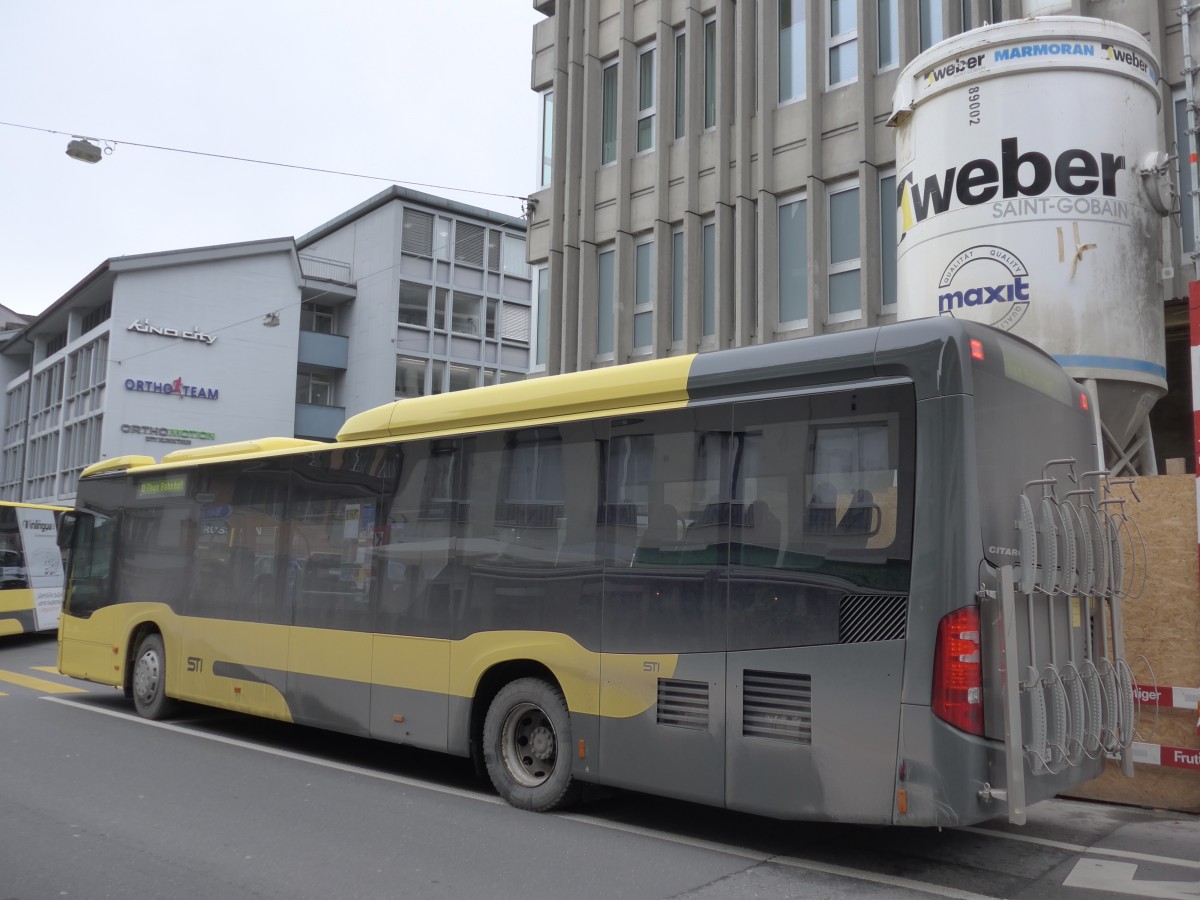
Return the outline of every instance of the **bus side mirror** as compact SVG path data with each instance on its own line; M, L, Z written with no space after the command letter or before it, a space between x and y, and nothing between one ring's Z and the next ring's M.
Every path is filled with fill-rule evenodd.
M68 512L63 514L59 522L57 536L57 543L60 550L65 550L70 548L72 541L73 535L78 518L77 514L73 512Z

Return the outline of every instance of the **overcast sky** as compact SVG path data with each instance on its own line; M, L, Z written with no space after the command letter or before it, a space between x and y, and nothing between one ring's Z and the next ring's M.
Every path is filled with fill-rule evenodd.
M199 4L130 0L84 3L71 0L0 0L0 121L66 133L0 127L0 303L22 313L39 314L108 257L241 241L301 235L386 188L389 182L287 169L130 146L125 141L372 175L411 182L523 196L535 190L538 103L530 87L532 27L540 18L529 0L212 0ZM71 134L114 140L116 149L93 166L64 155ZM425 191L518 217L521 204L515 199L421 187Z

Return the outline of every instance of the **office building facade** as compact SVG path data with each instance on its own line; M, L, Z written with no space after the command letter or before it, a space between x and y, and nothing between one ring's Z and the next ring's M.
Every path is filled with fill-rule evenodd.
M1163 220L1163 281L1147 289L1161 294L1167 321L1169 379L1186 381L1186 293L1194 274L1193 245L1180 16L1167 0L1153 2L998 0L534 0L545 18L535 26L531 85L542 97L539 185L528 231L540 320L534 370L552 373L866 327L896 320L896 141L888 123L899 72L919 53L947 37L992 22L1051 12L1116 20L1147 36L1162 66L1161 147L1182 148L1183 170L1175 173L1184 202L1180 216ZM1188 455L1181 428L1160 421L1160 456ZM1172 413L1168 397L1159 419Z

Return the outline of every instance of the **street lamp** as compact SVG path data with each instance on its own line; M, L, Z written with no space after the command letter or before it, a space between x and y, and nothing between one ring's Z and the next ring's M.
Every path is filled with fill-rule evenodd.
M102 157L104 151L98 146L86 138L75 137L69 143L65 152L71 158L92 164L97 163Z

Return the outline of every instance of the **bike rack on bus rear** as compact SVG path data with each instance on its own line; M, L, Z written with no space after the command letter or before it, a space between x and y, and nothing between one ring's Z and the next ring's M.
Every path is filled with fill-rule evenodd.
M1019 825L1025 821L1026 759L1031 777L1053 774L1104 754L1120 757L1123 775L1133 775L1132 745L1135 712L1132 673L1124 657L1121 602L1139 596L1146 580L1146 547L1135 521L1125 513L1125 499L1111 497L1114 486L1127 485L1135 501L1139 499L1130 479L1113 480L1103 471L1086 472L1076 479L1073 459L1047 461L1040 478L1027 483L1018 498L1018 564L1001 567L998 592L1002 633L1001 660L1007 787L1001 790L985 784L979 795L1007 801L1010 821ZM1029 634L1029 664L1021 671L1017 625L1017 593L1025 599ZM1049 663L1039 669L1038 601L1045 602ZM1067 607L1067 659L1059 661L1058 606ZM1064 467L1072 484L1094 479L1094 485L1059 493L1060 481L1051 470ZM1082 629L1083 656L1076 659L1076 641Z

